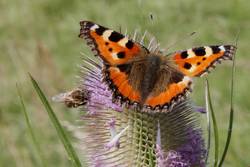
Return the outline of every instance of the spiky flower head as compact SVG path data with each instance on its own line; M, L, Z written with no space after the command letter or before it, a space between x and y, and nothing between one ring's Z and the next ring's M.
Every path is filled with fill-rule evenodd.
M204 110L193 106L189 99L183 101L175 105L171 112L159 113L147 113L139 111L131 110L117 104L112 101L112 93L102 81L102 68L100 60L96 58L90 58L84 55L84 64L82 67L82 72L83 76L79 87L69 92L61 94L55 97L54 100L65 102L66 106L69 102L77 105L72 106L77 107L81 106L84 113L81 119L85 122L82 129L83 135L80 139L82 148L87 160L88 165L96 167L125 166L136 166L151 167L155 166L162 167L201 167L206 165L204 161L206 152L204 145L204 141L202 137L202 132L197 119L197 114L196 110L203 112ZM78 96L72 96L77 92L83 92Z

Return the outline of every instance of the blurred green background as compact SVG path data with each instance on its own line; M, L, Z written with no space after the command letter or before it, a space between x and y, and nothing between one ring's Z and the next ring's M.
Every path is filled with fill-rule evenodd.
M212 0L208 1L188 0L125 0L74 0L70 1L62 0L0 0L0 125L0 166L19 167L41 166L36 152L26 126L16 89L16 83L20 84L28 112L37 137L48 166L67 166L71 165L52 125L28 78L27 73L30 72L38 82L49 98L58 93L75 87L78 80L75 76L79 74L79 69L77 65L81 64L81 52L91 54L82 40L78 38L80 20L90 20L116 30L127 28L131 34L136 28L142 31L146 30L157 37L164 49L178 39L179 42L170 48L169 52L189 48L195 46L214 44L233 44L240 28L240 36L238 42L238 51L236 57L235 98L235 118L233 136L224 167L250 166L250 138L250 112L249 89L250 79L249 74L250 66L249 51L250 29L250 0L230 0L224 1ZM227 131L229 114L231 62L225 62L216 68L209 76L212 96L218 122L220 138L220 146L224 145ZM80 113L64 108L61 104L51 103L60 120L73 123L80 118ZM192 96L195 103L200 106L204 106L204 78L196 79ZM194 36L184 40L193 31L198 33ZM80 157L84 157L84 152L79 152ZM211 155L210 162L214 160ZM221 154L223 146L220 150Z

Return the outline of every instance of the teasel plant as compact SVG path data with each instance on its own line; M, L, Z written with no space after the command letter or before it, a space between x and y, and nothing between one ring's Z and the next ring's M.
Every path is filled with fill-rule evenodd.
M79 108L83 115L79 120L83 122L83 126L74 129L75 135L79 141L78 145L85 157L88 166L97 167L109 167L113 166L120 167L130 166L161 167L201 167L211 165L215 167L223 165L230 141L233 122L233 76L232 78L231 101L231 106L228 136L222 157L218 162L218 131L211 101L208 82L206 79L206 108L195 106L190 98L177 102L169 112L145 112L138 110L129 109L125 106L115 102L112 97L112 92L102 80L102 63L100 59L96 57L83 54L83 65L81 65L81 71L80 80L77 87L67 92L61 93L53 97L52 100L58 102L63 102L68 108ZM46 98L34 78L30 76L33 85L45 107L71 160L74 166L81 166L79 159L55 115ZM208 159L210 147L211 133L211 128L210 117L212 118L215 146L215 155L213 165L209 163ZM204 133L199 118L202 113L207 113L208 138L205 145ZM156 44L148 48L155 49L160 46ZM233 64L232 77L234 73L234 62Z

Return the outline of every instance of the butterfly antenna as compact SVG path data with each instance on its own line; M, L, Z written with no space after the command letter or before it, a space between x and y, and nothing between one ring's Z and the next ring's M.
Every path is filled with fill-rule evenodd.
M188 39L197 33L195 32L193 32L189 34L185 37L178 40L177 40L164 49L164 51L168 51L169 49L175 45L180 42Z

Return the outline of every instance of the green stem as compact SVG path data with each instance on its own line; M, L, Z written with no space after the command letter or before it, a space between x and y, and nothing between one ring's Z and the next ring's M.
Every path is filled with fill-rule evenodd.
M233 97L234 87L234 81L235 65L235 58L233 58L233 62L231 76L232 80L231 81L231 93L230 97L231 95L230 104L231 102L230 107L230 113L229 124L227 138L226 143L221 159L219 163L219 167L221 167L225 159L228 149L231 139L232 131L233 127L234 113Z
M207 150L206 148L207 152L206 155L205 164L208 164L208 160L210 151L211 141L211 122L210 117L209 106L207 98L207 95L205 100L206 102L206 109L207 125L207 129L208 133L207 136L208 134L207 138L208 136L207 141ZM205 89L205 93L207 94L207 89Z
M209 87L209 83L207 79L206 80L206 91L207 89L206 93L207 101L209 105L209 107L211 111L212 120L213 124L214 136L215 148L214 163L214 167L217 167L218 161L219 145L219 140L218 129L215 115L212 104L211 99Z

